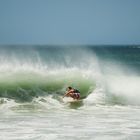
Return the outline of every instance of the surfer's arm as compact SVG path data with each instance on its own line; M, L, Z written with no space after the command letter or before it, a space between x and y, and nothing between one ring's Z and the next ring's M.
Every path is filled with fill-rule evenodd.
M69 92L66 92L63 97L63 98L69 94Z
M69 94L73 92L71 91L67 92L66 92L63 97L64 99L64 97L69 95Z
M69 95L69 94L73 93L74 90L70 90L70 91L65 93L63 97L64 99L64 97Z

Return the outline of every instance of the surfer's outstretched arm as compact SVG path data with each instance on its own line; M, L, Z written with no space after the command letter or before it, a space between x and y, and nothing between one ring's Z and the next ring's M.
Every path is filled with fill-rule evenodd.
M66 96L70 96L71 93L73 93L73 91L69 91L65 93L63 97L64 98Z
M69 92L66 92L63 97L63 98L69 94Z
M66 96L72 96L70 95L74 92L74 88L73 90L70 86L68 91L67 89L67 91L64 95L63 98Z

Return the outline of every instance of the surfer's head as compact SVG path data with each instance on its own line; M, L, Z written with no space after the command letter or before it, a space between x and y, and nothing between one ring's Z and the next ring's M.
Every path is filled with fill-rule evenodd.
M68 88L67 86L67 90L71 90L73 88L69 86Z

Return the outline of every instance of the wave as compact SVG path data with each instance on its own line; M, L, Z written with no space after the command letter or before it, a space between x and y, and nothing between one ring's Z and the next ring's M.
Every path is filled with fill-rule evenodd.
M46 96L49 94L58 94L62 96L65 92L66 87L71 86L72 86L79 89L81 91L81 95L83 96L87 96L90 92L90 91L92 87L92 91L95 87L95 81L94 83L93 79L88 78L84 73L85 72L80 72L75 69L69 69L67 70L58 70L54 72L54 71L42 73L37 73L32 71L28 72L27 71L22 72L22 71L14 73L7 73L0 76L0 96L3 97L12 98L16 100L25 101L30 101L34 98L32 97L42 96Z
M61 107L60 97L65 93L66 86L71 86L80 90L81 96L86 98L83 101L85 106L91 106L96 104L109 105L119 104L120 105L139 105L139 93L140 89L139 87L140 79L138 75L136 75L134 71L127 71L128 67L120 64L120 62L113 60L103 59L93 50L89 48L77 48L73 49L69 48L61 49L63 48L51 48L23 49L18 49L12 48L1 50L0 54L0 90L1 104L6 104L9 100L13 100L17 103L25 102L33 104L37 103L42 104L45 102L45 104L50 104L54 102L59 102Z

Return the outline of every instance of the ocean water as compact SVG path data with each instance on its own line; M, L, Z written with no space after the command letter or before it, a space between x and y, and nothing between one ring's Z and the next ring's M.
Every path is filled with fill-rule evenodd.
M0 139L3 140L80 140L140 140L140 46L47 46L32 45L34 46L15 45L1 46L0 47L0 125ZM71 98L66 98L62 99L66 89L69 85L80 90L83 101L81 102L72 103L68 102Z

